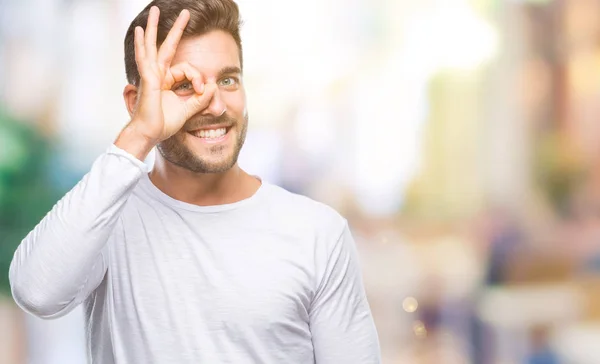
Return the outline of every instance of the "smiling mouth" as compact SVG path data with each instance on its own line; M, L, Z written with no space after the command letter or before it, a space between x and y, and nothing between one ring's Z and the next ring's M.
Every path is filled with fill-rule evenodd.
M226 127L220 126L222 127L207 128L188 131L188 134L200 139L205 142L212 143L221 141L225 139L230 131L231 127Z

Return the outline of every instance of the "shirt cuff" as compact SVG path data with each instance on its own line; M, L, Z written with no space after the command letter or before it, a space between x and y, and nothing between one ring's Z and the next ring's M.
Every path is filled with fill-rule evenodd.
M137 158L128 152L120 148L113 144L107 149L106 153L108 154L112 154L117 155L124 157L137 166L145 173L149 172L150 168L147 164Z

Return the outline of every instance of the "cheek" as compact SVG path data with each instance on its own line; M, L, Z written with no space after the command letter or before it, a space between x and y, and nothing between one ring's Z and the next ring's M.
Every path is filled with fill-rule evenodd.
M245 117L247 112L246 107L246 99L245 94L242 89L235 92L229 93L223 96L223 100L224 100L230 113L235 115L236 118Z
M190 135L186 132L182 130L179 131L179 132L172 136L174 142L178 144L185 144L187 140L188 142L192 136Z

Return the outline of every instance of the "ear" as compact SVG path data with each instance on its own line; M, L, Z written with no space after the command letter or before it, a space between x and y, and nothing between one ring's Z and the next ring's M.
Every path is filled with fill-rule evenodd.
M123 94L124 100L130 117L132 117L135 111L137 100L138 92L137 87L131 84L127 84L124 89Z

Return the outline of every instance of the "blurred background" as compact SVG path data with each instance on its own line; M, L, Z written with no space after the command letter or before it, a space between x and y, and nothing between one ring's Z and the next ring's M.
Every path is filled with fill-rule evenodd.
M367 289L380 337L384 363L600 364L600 200L600 0L238 0L244 20L245 78L250 114L249 134L239 164L266 180L331 205L348 218L357 241ZM93 160L109 146L128 119L121 94L125 83L122 43L128 24L147 2L140 0L0 0L0 364L79 364L85 362L83 314L79 309L57 321L42 321L22 313L11 300L7 277L8 266L16 246L61 196L86 173Z

